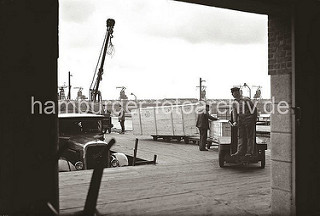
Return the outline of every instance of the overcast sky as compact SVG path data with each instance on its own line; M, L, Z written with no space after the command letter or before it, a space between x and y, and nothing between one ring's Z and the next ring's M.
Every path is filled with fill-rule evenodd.
M119 92L118 86L125 86L130 100L135 98L129 95L132 91L139 99L184 98L198 98L199 77L203 78L207 87L207 98L231 98L230 87L246 83L252 86L262 86L262 98L270 98L270 78L267 71L268 62L267 27L267 16L254 14L166 0L65 0L60 2L59 37L59 85L68 84L68 70L72 73L71 83L73 87L84 87L83 94L88 95L88 90L92 80L106 31L106 19L111 18L115 19L115 24L112 42L115 49L113 56L107 56L105 61L103 79L100 85L103 99L118 99ZM73 89L72 96L75 99L77 90Z

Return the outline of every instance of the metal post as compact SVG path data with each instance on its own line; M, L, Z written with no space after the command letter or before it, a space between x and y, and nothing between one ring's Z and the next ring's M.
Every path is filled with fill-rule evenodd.
M69 70L68 75L68 89L69 87L68 96L69 101L71 98L71 74Z
M137 154L138 143L138 139L136 137L135 144L134 152L133 161L133 166L135 166Z
M153 163L156 164L157 156L158 155L154 155Z

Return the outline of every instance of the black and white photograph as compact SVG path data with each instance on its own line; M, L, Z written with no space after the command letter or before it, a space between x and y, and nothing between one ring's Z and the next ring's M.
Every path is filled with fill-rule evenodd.
M319 102L320 44L320 0L312 0L95 0L0 0L0 87L3 96L0 102L0 216L28 216L169 215L199 215L229 216L238 215L313 216L320 215Z

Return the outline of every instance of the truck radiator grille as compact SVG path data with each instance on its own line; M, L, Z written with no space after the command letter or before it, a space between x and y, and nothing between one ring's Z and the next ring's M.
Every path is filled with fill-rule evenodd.
M94 169L98 163L99 162L102 160L105 165L106 168L107 164L107 158L108 152L106 149L106 145L102 145L104 146L89 146L86 151L86 156L85 160L86 160L87 169Z

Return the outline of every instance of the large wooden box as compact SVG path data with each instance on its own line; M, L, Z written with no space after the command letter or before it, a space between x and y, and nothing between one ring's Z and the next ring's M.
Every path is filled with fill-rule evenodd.
M194 136L197 132L196 124L197 114L197 105L193 104L188 105L184 105L164 106L144 108L134 109L131 112L132 117L133 135L139 135L178 136Z
M231 126L228 120L216 120L218 121L213 121L211 122L210 131L210 136L215 138L218 137L224 137L226 136L231 137Z

